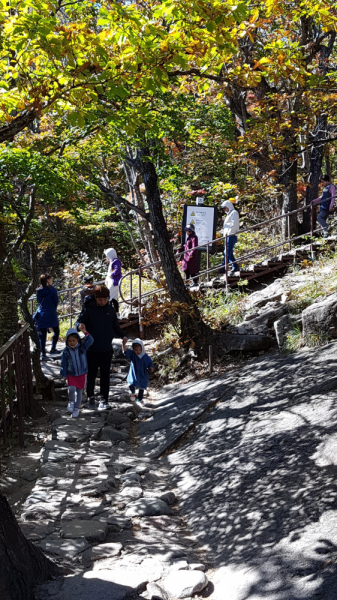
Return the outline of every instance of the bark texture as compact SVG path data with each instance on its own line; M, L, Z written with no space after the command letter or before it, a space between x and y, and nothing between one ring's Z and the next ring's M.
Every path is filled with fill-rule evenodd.
M0 494L0 596L1 600L34 600L33 587L38 584L60 573L56 565L46 558L40 549L24 537L5 497Z
M146 189L146 196L149 208L151 224L157 249L161 260L161 265L164 273L169 294L172 301L184 306L179 312L181 321L181 335L183 344L187 346L192 342L199 357L207 348L211 334L211 330L202 320L199 312L186 288L180 273L178 269L169 235L164 218L156 170L151 158L150 148L146 147L137 148L136 156L132 161L141 176ZM128 158L127 163L132 159Z

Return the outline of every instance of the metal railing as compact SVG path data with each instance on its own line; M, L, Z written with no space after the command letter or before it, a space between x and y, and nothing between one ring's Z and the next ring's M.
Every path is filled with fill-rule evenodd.
M281 241L270 246L266 246L250 253L235 258L235 262L245 263L251 259L276 248L287 246L290 252L292 248L292 244L300 239L310 237L310 251L313 252L313 237L315 233L320 232L322 228L314 229L314 217L315 205L311 204L267 220L241 230L234 234L227 236L227 235L211 240L206 243L193 248L193 251L203 249L206 253L206 269L196 274L199 279L204 275L209 283L211 273L219 272L219 270L223 265L226 285L227 288L229 283L228 266L228 252L225 253L225 264L220 263L210 268L210 249L212 245L224 241L224 247L228 248L228 239L234 235L238 236L244 233L251 232L280 221L286 220L287 237ZM140 333L141 335L143 330L142 322L143 318L142 311L143 300L147 299L155 294L159 294L167 291L165 287L159 287L148 292L142 294L142 279L144 271L161 264L161 260L159 260L144 266L140 266L136 269L125 274L121 279L119 285L122 301L130 305L137 303ZM291 234L291 217L300 213L304 214L308 209L310 212L310 231L294 237ZM125 278L129 278L129 286L130 294L129 298L125 298L122 291L122 285ZM137 296L133 297L132 276L138 274L138 292ZM177 260L186 252L184 251L177 253L175 256Z
M290 252L294 242L309 236L310 240L310 250L313 251L313 235L321 230L314 228L314 214L315 206L311 204L261 222L257 224L238 231L235 235L239 236L245 233L253 232L286 219L287 237L281 241L269 246L265 246L247 254L236 258L236 262L246 263L261 255L265 255L272 250L286 246ZM146 277L146 271L160 265L162 261L158 260L130 271L121 278L119 286L121 300L119 305L133 306L137 309L140 332L142 334L142 309L147 300L153 295L164 293L167 288L158 286L149 291L143 291L143 280L150 281L155 286L155 282L149 277ZM229 283L228 268L228 252L226 252L226 261L224 265L220 264L210 267L211 247L223 241L225 248L231 235L220 237L198 246L192 250L204 250L206 255L206 268L197 274L198 278L204 278L209 282L212 274L216 274L223 265L224 275L227 288ZM77 286L58 291L60 301L59 308L64 307L66 312L59 314L59 319L69 318L71 328L75 316L81 312L79 293L83 286ZM310 212L310 231L295 237L291 237L291 217L309 210ZM129 283L129 297L124 296L122 287L127 279ZM33 314L36 303L36 295L30 297L31 313ZM182 251L175 254L177 262L186 251ZM98 281L94 285L102 284L104 281ZM138 280L135 286L134 277Z
M32 368L30 354L29 324L25 324L21 329L6 342L0 349L0 386L1 408L1 416L0 429L2 429L3 444L6 445L9 431L13 437L13 432L14 416L17 416L19 446L24 447L24 423L23 419L24 415L32 413L33 392Z

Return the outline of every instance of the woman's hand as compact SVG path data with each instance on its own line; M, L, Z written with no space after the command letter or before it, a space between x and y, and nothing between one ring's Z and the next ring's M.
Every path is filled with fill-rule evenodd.
M78 326L78 330L84 332L82 333L86 333L86 327L84 323L80 323Z

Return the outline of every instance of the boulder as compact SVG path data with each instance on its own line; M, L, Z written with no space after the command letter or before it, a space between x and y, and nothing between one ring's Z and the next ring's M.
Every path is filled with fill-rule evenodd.
M171 511L166 502L157 498L141 498L129 503L126 510L125 515L129 517L140 516L147 516L170 515Z
M85 538L89 542L103 542L105 539L108 532L108 526L106 523L102 523L95 521L90 521L74 519L68 523L67 521L63 522L61 527L60 534L61 538L68 539L81 538Z
M311 335L317 335L322 336L322 334L330 338L337 338L337 293L335 293L318 302L316 302L302 311L302 319L303 333L304 337Z
M125 431L116 430L114 426L109 425L103 428L100 435L100 440L115 441L126 441L128 438L128 433Z
M218 342L221 348L221 351L225 354L234 354L239 352L246 353L256 353L262 351L269 350L272 344L272 340L270 337L263 335L251 335L229 334L223 334L217 337Z
M179 571L175 571L166 577L163 582L163 586L170 596L178 600L178 599L189 598L194 594L203 590L208 585L208 580L205 574L200 571L190 571L183 570Z
M150 600L169 600L169 597L165 590L157 584L155 583L149 583L147 586L146 593L146 597Z
M285 348L286 340L287 333L298 323L298 318L294 316L288 314L284 314L281 318L274 322L274 326L275 334L279 349L282 350Z

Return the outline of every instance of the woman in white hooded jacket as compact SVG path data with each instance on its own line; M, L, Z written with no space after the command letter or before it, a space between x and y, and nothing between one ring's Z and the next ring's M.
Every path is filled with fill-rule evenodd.
M118 301L119 293L119 283L121 279L122 275L121 268L121 261L118 259L116 251L112 248L109 248L103 251L109 263L108 273L105 282L106 287L109 289L110 294L109 299L112 303L117 313L119 312L119 305Z
M237 236L236 234L239 230L239 214L231 202L228 200L222 203L221 206L227 213L225 219L224 217L223 234L224 236L228 235L227 240L228 264L231 264L231 272L233 273L239 269L234 257L233 251L235 245L237 241ZM224 248L224 257L222 265L221 272L224 272L224 268L226 264L226 248Z

